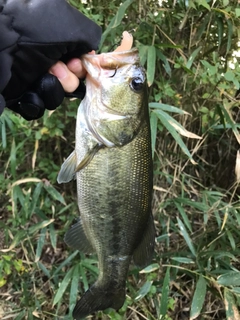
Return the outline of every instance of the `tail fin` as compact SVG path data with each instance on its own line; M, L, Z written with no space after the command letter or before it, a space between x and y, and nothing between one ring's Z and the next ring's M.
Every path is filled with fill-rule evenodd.
M77 303L73 311L73 319L79 320L97 311L104 310L108 308L112 308L116 310L120 309L124 303L125 299L125 287L117 288L112 285L106 284L108 285L101 285L95 284L88 290L87 290L80 300Z

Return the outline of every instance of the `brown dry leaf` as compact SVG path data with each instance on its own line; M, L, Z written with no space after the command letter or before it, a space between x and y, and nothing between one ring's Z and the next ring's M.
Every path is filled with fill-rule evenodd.
M197 139L201 139L203 138L189 131L184 128L179 126L175 123L171 121L168 122L182 135L189 138Z
M43 181L37 178L24 178L26 179L21 179L16 181L16 182L13 183L11 187L13 188L14 186L30 182L39 182Z
M40 318L40 314L35 310L32 312L33 316L34 316L38 318Z

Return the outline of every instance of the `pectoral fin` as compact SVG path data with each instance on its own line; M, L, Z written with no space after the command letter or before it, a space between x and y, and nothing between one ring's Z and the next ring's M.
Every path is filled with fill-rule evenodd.
M144 232L143 237L137 248L135 250L133 254L133 260L135 264L136 265L142 268L145 267L151 263L152 257L154 252L155 236L155 228L152 213L149 217L148 223Z
M72 248L76 250L78 250L85 253L92 253L95 251L94 250L91 244L87 238L85 234L81 220L79 218L79 221L70 228L65 235L64 240L67 245Z
M100 149L104 146L102 145L96 144L93 148L88 151L85 156L82 160L77 166L75 170L75 172L77 172L81 170L87 166L91 161L95 155L99 150Z
M60 185L62 183L66 183L70 181L75 178L76 162L77 164L76 154L75 149L64 162L61 167L60 171L57 178L57 181Z

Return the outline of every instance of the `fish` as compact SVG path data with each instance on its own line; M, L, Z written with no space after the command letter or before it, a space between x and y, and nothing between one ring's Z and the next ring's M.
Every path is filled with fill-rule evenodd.
M73 311L73 319L81 319L97 311L111 308L118 310L124 305L126 293L126 280L130 264L132 260L136 266L143 268L150 264L154 253L155 233L154 221L151 209L153 182L153 171L150 126L148 104L148 94L145 70L140 64L139 54L137 48L124 51L95 54L87 54L82 57L82 63L87 71L86 82L86 94L77 111L75 149L62 165L57 179L58 183L65 183L75 179L77 184L77 198L80 215L80 220L69 229L65 236L65 242L72 248L89 254L95 252L98 259L99 274L97 280L83 295L76 305Z

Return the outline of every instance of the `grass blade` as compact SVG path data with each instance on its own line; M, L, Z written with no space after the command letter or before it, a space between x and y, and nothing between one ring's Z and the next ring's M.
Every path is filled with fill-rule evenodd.
M36 262L38 262L40 259L42 252L43 247L45 243L46 232L46 228L43 228L40 235L38 239L36 252L35 261Z
M78 290L78 285L80 277L79 272L79 265L77 264L74 268L73 270L72 277L70 292L69 303L69 314L72 314L72 312L76 303Z
M56 294L54 298L53 305L53 306L59 302L62 298L64 293L65 292L68 285L72 277L73 272L73 268L71 268L67 273L62 281Z

